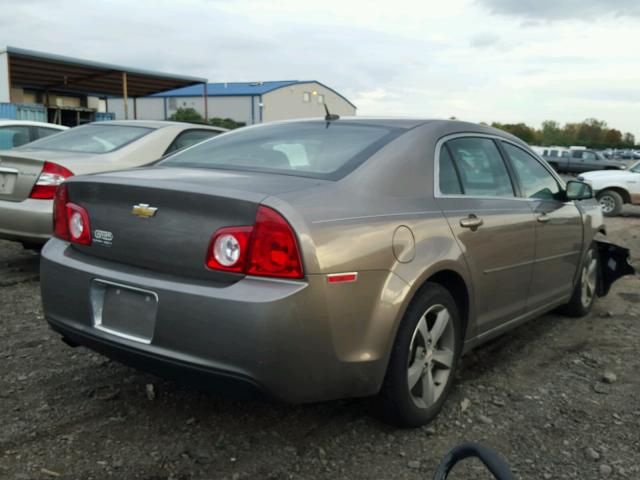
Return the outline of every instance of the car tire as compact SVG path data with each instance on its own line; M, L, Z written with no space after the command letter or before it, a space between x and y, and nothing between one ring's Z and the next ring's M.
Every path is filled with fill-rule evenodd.
M569 302L560 308L560 312L568 316L575 317L583 317L589 313L596 299L600 280L600 261L596 245L592 244L584 258L580 268L580 273L571 298Z
M617 192L613 190L604 190L597 195L597 199L602 209L603 214L606 216L615 216L619 215L623 207L624 202L622 196Z
M429 422L439 413L452 385L462 346L462 335L461 322L457 306L449 291L437 284L428 282L422 288L410 305L401 322L395 339L384 382L378 397L379 413L386 422L403 427L419 427Z

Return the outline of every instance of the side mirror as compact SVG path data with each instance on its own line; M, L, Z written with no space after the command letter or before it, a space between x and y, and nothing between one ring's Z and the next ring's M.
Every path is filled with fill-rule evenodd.
M583 182L571 180L567 182L566 187L566 195L568 200L584 200L593 198L593 191L590 185Z

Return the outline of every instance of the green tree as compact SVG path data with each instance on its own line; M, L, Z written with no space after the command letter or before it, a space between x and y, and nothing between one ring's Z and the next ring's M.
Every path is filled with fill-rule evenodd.
M193 123L204 123L204 119L195 109L191 108L179 108L175 113L171 115L169 119L173 121Z
M635 139L634 135L629 132L626 132L623 136L621 146L625 148L631 148L635 146Z
M557 146L563 144L563 131L558 122L551 120L547 120L542 123L542 127L540 131L540 141L541 145L546 146Z
M209 120L209 125L217 126L231 130L242 127L247 124L243 122L238 122L230 118L224 118L214 117Z
M530 127L523 123L513 124L504 124L493 122L491 126L508 132L519 138L527 143L535 143L538 136L534 128Z

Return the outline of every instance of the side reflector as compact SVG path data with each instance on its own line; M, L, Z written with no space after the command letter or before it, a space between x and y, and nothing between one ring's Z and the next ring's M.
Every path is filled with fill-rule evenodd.
M342 283L355 282L358 276L357 272L350 272L346 273L328 274L327 279L328 283Z

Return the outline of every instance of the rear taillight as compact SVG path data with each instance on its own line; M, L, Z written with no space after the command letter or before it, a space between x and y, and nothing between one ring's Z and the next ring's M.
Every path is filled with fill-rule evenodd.
M86 245L91 245L91 240L89 219L87 211L81 206L71 203L67 203L66 206L67 219L70 241L74 243Z
M207 261L207 267L214 269L242 273L245 269L249 240L253 227L227 227L219 230L214 234L210 243Z
M57 188L60 184L73 175L71 171L57 164L49 162L45 162L42 170L30 194L30 198L35 199L54 199Z
M53 215L54 221L54 235L59 238L66 240L70 240L66 207L67 202L68 204L68 195L67 186L63 184L57 190L55 194L54 201Z
M260 205L254 226L226 227L217 231L212 237L207 255L206 265L211 269L235 272L251 275L287 278L300 278L304 276L298 247L294 232L286 220L276 211Z
M78 244L91 245L91 241L90 226L88 212L82 207L73 203L69 202L67 186L64 184L57 189L54 199L54 235L59 238Z

